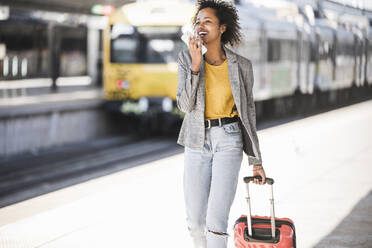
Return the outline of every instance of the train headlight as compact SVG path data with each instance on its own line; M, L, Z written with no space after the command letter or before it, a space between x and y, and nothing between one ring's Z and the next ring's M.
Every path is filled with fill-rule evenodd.
M167 97L165 98L163 98L162 103L162 108L164 112L170 112L173 108L173 103L171 98Z
M145 97L141 97L139 100L138 105L139 103L139 107L142 112L146 112L148 110L149 106L149 100Z

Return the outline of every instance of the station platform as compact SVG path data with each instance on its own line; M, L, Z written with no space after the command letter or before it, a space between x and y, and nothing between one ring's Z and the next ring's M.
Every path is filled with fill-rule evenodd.
M46 94L23 96L11 98L0 98L0 116L11 116L16 114L23 113L31 114L36 111L55 111L55 109L62 106L66 108L70 102L71 106L78 106L85 103L90 102L91 105L93 101L96 105L103 102L103 90L99 88L90 88L90 89L71 91L73 92L59 92Z
M258 132L266 176L274 178L275 214L279 217L288 217L295 221L298 248L320 247L325 248L357 247L363 248L372 247L372 170L371 166L372 156L372 101L364 102L262 130ZM137 248L154 247L171 248L175 247L192 248L186 224L186 218L183 197L183 153L169 157L51 193L0 209L0 247L11 248L113 247L126 247ZM236 219L246 212L245 189L242 177L253 174L244 155L238 188L229 218L229 248L233 248L233 225ZM267 185L251 185L252 214L269 215L269 190Z
M13 156L18 154L29 153L36 153L43 149L89 140L104 136L109 135L112 129L108 120L107 115L103 107L104 103L103 90L100 88L92 88L67 92L59 92L47 94L33 95L10 98L0 98L0 158Z

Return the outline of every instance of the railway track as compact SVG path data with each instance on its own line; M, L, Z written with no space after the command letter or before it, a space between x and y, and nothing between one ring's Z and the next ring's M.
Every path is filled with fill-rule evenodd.
M104 140L100 140L88 143L48 152L36 156L26 155L21 158L10 160L0 160L0 207L6 206L47 193L119 171L126 169L182 152L182 148L175 144L174 138L158 138L140 139L133 136L115 138Z

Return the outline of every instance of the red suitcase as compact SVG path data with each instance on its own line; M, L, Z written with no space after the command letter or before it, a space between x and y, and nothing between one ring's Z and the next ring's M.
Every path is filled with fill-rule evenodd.
M243 215L235 221L234 230L234 242L236 248L296 248L296 239L294 223L290 218L279 218L275 217L274 210L273 188L274 180L270 178L266 178L266 182L270 185L271 197L270 201L271 205L271 217L263 216L251 216L251 210L249 188L249 182L253 181L254 178L261 180L260 175L255 177L245 177L244 181L246 184L247 193L248 213L249 218L247 220L247 215Z

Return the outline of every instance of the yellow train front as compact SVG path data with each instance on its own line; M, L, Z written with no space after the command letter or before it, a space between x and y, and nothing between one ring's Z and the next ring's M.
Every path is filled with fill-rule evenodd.
M183 25L190 21L190 17L194 12L194 5L187 3L156 1L152 2L140 2L127 4L116 10L109 18L108 24L103 36L104 46L103 51L104 93L108 104L117 108L124 114L134 114L139 116L154 115L154 113L169 113L177 115L181 114L176 106L177 78L177 58L180 51L186 48L186 44L181 39Z

